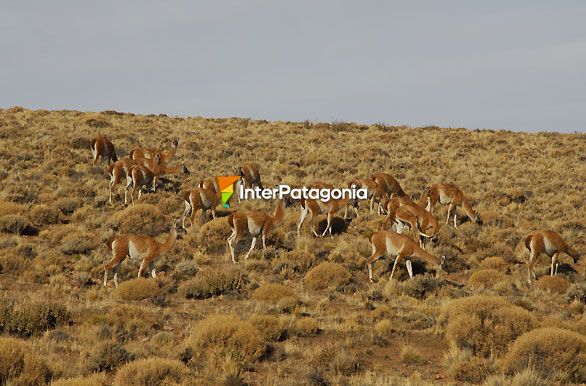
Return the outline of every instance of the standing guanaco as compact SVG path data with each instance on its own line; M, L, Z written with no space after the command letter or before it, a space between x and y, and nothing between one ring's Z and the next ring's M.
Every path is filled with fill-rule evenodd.
M310 227L315 236L319 236L314 228L314 224L319 214L327 214L327 222L326 227L321 235L323 237L329 232L330 237L332 237L332 233L331 222L334 215L341 209L350 206L354 209L358 216L358 204L357 200L346 198L341 198L339 199L331 199L327 201L323 201L318 199L301 199L300 202L302 211L297 226L297 233L299 237L301 227L308 213L311 215L310 220ZM309 188L324 189L333 189L333 185L327 183L317 182L310 185ZM347 212L345 210L344 219L346 219Z
M407 194L404 192L399 183L392 175L384 173L374 173L371 178L379 187L379 188L391 198L397 196L403 197L407 197ZM378 214L380 214L382 209L381 203L379 202L378 210Z
M142 165L134 165L130 167L129 174L127 174L127 184L125 190L125 195L124 199L125 205L128 204L127 194L132 186L131 201L134 206L134 194L138 189L138 200L140 200L143 190L148 190L150 186L152 186L155 176L152 171L148 168Z
M572 257L575 265L577 263L580 257L580 253L568 245L562 237L557 232L549 230L531 232L525 239L525 247L529 250L530 254L528 261L528 281L531 285L531 275L537 280L534 269L537 262L537 258L543 253L552 258L551 259L551 266L550 275L554 275L557 274L558 260L561 254L564 253Z
M240 188L250 188L257 187L263 190L263 186L261 182L261 178L259 169L259 165L255 162L250 162L240 165L238 168L238 174L240 177L236 185L236 192L239 192ZM240 202L240 196L241 195L237 194L239 202Z
M446 225L448 224L453 210L455 209L453 219L454 227L458 227L457 220L457 207L461 206L468 218L481 226L483 223L479 215L474 210L468 200L460 189L455 185L451 183L446 184L434 184L423 193L420 202L420 206L425 207L429 212L433 209L438 201L444 205L449 204L448 208L446 221Z
M353 189L366 188L368 193L367 192L367 196L370 201L369 208L370 213L372 213L374 206L375 201L379 203L379 207L381 201L386 193L384 189L377 184L374 179L357 179L349 182L348 186Z
M188 215L191 214L190 219L191 226L194 227L196 211L201 210L201 224L204 224L206 219L206 210L211 209L212 216L215 220L216 214L216 207L221 203L221 195L214 190L202 188L196 188L182 193L181 196L185 205L185 210L182 219L182 225L185 230L185 220Z
M427 252L423 249L412 239L408 236L390 231L380 231L375 233L370 237L370 241L372 248L372 254L367 260L369 279L372 283L372 263L386 254L392 256L396 256L391 273L390 278L392 278L400 261L407 258L406 264L410 278L413 278L413 273L411 261L408 258L415 257L438 266L441 271L446 257L442 255L441 259Z
M102 160L107 159L109 164L118 160L116 153L115 148L113 144L106 136L99 135L90 141L90 148L93 154L93 165L95 165L99 157Z
M131 234L124 234L115 237L110 245L112 252L112 259L101 266L104 270L104 278L103 285L107 286L108 271L112 269L114 273L114 281L116 288L118 285L117 277L121 264L129 255L131 259L142 259L137 276L140 278L144 269L148 266L148 270L153 278L156 277L154 265L154 260L163 254L168 252L174 247L178 234L178 229L179 219L173 219L172 227L165 241L162 243L151 237Z
M109 196L109 203L112 204L113 190L115 185L119 183L125 178L130 175L130 171L131 167L139 164L135 161L130 158L123 158L111 164L107 169L108 174L110 175Z
M150 159L154 158L156 154L160 154L161 163L164 164L174 159L177 149L179 143L177 138L174 138L171 142L171 149L164 151L150 147L137 148L130 151L129 157L133 159L145 158Z
M256 243L257 237L261 236L263 250L266 246L266 239L282 224L284 216L284 210L285 204L283 200L278 200L274 213L271 215L262 211L237 211L228 216L228 223L232 230L232 234L228 237L227 242L230 250L232 261L236 264L234 249L238 242L247 235L252 237L251 247L245 256L246 260L254 248Z
M410 229L414 231L419 238L420 246L424 248L426 239L434 241L439 231L439 224L431 214L423 208L407 199L400 197L394 197L388 202L387 209L388 214L383 223L383 231L387 228L389 223L396 224L397 233L402 233L403 226L408 225Z

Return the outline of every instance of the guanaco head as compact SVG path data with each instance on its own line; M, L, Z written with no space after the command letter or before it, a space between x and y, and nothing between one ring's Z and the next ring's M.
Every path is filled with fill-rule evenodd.
M571 256L573 258L574 264L578 263L579 259L581 258L581 254L576 250L575 249L571 249L570 257Z

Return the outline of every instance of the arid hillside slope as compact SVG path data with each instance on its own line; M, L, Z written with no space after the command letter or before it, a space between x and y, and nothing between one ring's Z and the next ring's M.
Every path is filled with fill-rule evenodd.
M181 384L354 384L537 384L586 382L586 257L574 264L570 256L562 255L557 275L549 278L550 260L543 254L536 265L537 281L528 286L524 237L534 230L553 229L582 254L586 254L586 134L518 133L503 131L399 127L345 123L273 122L244 119L184 118L104 112L51 111L10 108L0 113L0 383L74 385ZM156 260L157 278L136 279L139 262L128 259L121 266L118 288L102 286L100 265L112 257L107 243L120 233L136 233L165 239L174 219L182 217L184 206L179 192L194 188L206 177L235 174L240 163L257 161L265 187L284 183L301 187L317 180L345 187L350 180L384 172L394 175L408 194L418 197L430 184L452 182L460 187L484 221L480 226L459 213L460 226L444 225L447 206L439 205L432 212L441 224L439 242L427 249L434 255L446 257L444 273L414 258L415 279L409 279L404 263L393 280L388 280L393 259L385 258L374 263L374 284L368 281L366 259L372 254L368 237L380 229L384 216L369 212L366 201L347 227L337 218L335 237L315 238L306 225L297 238L298 205L285 209L285 220L261 252L260 241L248 260L243 260L251 239L241 242L236 249L238 264L231 263L226 240L231 233L226 216L235 209L259 209L273 212L275 202L233 200L231 209L218 208L218 218L186 230L170 252ZM119 159L141 145L169 149L173 137L180 141L172 165L185 165L191 174L177 173L161 177L156 193L145 193L135 205L123 205L123 183L116 186L113 206L108 203L109 178L105 161L93 165L89 141L99 133L113 141Z

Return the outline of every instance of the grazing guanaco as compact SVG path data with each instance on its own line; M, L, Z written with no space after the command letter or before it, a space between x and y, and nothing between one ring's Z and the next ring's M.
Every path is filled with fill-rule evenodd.
M536 279L535 271L534 270L538 257L543 253L552 258L551 259L551 266L550 275L554 275L557 274L558 260L561 254L564 253L572 257L575 265L577 263L580 257L580 253L568 245L565 241L557 232L549 230L531 232L525 239L525 247L529 250L530 254L528 261L528 281L531 285L531 275Z
M238 211L228 216L228 223L232 230L232 234L228 237L227 242L230 250L232 261L236 264L234 248L239 241L248 235L252 237L251 247L245 256L246 260L255 246L257 238L260 234L262 241L262 248L266 248L266 239L283 223L285 202L282 200L278 200L274 213L271 215L262 211Z
M137 148L130 151L129 157L133 159L138 159L142 158L151 159L155 157L155 155L160 154L161 163L164 164L174 159L177 149L179 142L177 138L174 138L171 143L171 149L164 151L150 147Z
M367 188L367 196L370 201L369 208L370 213L372 213L375 201L379 202L379 205L385 194L385 190L379 186L375 180L371 179L356 179L349 182L348 187L354 189Z
M112 256L111 260L102 265L104 272L104 278L103 285L107 286L108 272L111 268L114 273L114 281L116 288L118 285L117 277L121 264L129 255L131 259L142 259L137 276L140 278L144 269L148 266L148 270L153 278L156 277L154 265L154 260L163 254L170 251L174 246L178 235L178 229L179 219L173 219L172 227L165 241L162 243L151 237L131 234L124 234L115 237L109 246L112 248Z
M135 159L135 162L150 169L153 173L154 177L152 183L152 190L156 192L156 186L159 176L166 174L173 174L178 173L181 171L185 174L189 174L189 170L186 168L185 164L179 165L169 166L163 163L161 153L156 153L152 159L146 158L139 158Z
M182 193L181 196L185 204L185 210L182 219L182 225L185 230L185 220L188 215L191 214L190 219L191 226L194 227L196 211L201 210L201 224L204 224L206 219L206 211L210 209L214 220L216 216L216 208L221 202L221 198L220 194L213 190L202 188L197 188Z
M327 201L323 201L318 199L301 199L300 201L302 212L297 227L297 233L299 237L301 227L308 213L311 215L310 222L310 227L315 236L319 236L314 228L314 224L319 214L327 214L327 224L321 236L324 237L328 231L331 238L332 236L332 230L331 225L332 217L341 209L350 206L354 209L358 216L358 204L357 200L346 198L342 198L340 199L331 199ZM333 185L325 183L317 182L310 185L309 188L326 189L333 189ZM345 210L344 219L346 219L347 212Z
M397 232L402 233L403 228L406 224L412 230L414 230L419 238L420 246L424 248L426 239L430 240L434 240L438 234L439 230L439 224L431 214L423 208L406 198L400 197L394 197L388 202L387 209L388 214L383 223L383 230L387 228L389 223L396 223Z
M99 157L102 160L107 159L109 164L118 160L116 153L115 148L113 144L106 136L99 135L90 141L90 148L93 154L93 165L95 165Z
M399 262L403 259L408 259L406 262L407 269L410 277L413 278L413 272L410 257L415 257L438 266L441 271L446 256L442 256L441 259L427 252L423 249L412 239L408 236L390 231L380 231L375 233L370 237L370 241L372 248L372 254L367 260L369 279L373 283L372 274L372 263L386 254L392 256L396 256L391 273L391 280L398 266Z
M446 225L448 224L453 210L454 210L453 222L455 228L458 226L457 221L457 207L461 206L468 218L481 226L483 223L479 215L474 210L468 200L460 189L455 185L451 183L445 184L434 184L423 193L420 202L420 206L425 207L427 211L432 211L438 201L444 205L448 204L448 208L446 220Z
M374 173L371 178L379 187L379 188L391 198L397 196L406 197L407 195L403 190L398 182L392 175L384 173ZM381 212L382 207L379 201L378 214L382 213Z
M113 163L108 167L107 171L110 176L109 197L109 203L112 204L113 190L115 185L121 182L126 176L130 175L130 171L131 167L138 164L136 161L129 158L123 158Z

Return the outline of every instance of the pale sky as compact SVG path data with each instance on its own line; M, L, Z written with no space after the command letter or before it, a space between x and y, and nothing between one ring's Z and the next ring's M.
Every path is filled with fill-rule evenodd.
M88 1L72 0L34 1L0 0L0 107L19 105L27 108L99 110L112 109L125 112L214 117L245 117L274 120L356 121L354 122L525 130L586 131L586 1L449 1L342 1L338 0L264 1L259 0L153 1Z

